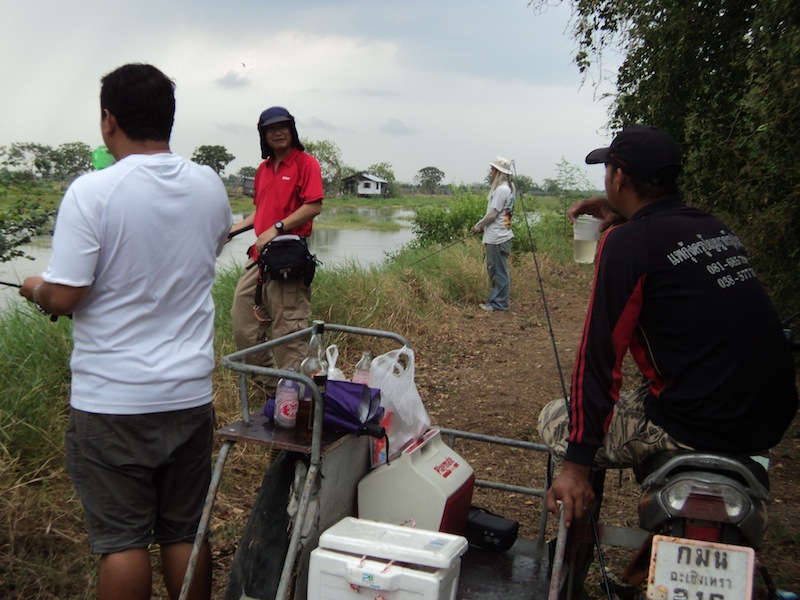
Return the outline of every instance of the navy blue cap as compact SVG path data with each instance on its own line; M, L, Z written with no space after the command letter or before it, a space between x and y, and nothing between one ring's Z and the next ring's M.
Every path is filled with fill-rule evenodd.
M294 122L294 118L285 108L278 106L274 106L263 111L260 116L258 122L258 130L272 124L284 122Z
M294 117L290 114L286 108L279 106L273 106L263 111L259 118L257 127L259 132L260 142L262 153L262 158L266 159L274 154L273 150L267 143L265 135L262 133L262 129L273 124L285 122L289 122L292 135L292 145L301 150L305 149L299 138Z

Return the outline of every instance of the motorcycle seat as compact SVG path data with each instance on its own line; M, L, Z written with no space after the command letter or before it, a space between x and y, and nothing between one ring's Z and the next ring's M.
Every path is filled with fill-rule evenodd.
M765 468L749 456L723 453L702 453L689 450L670 450L649 456L637 466L633 468L639 485L650 475L662 467L673 458L680 455L705 454L713 454L734 460L744 466L767 491L769 490L769 477ZM741 480L736 474L728 469L718 469L710 468L708 464L704 462L693 466L690 462L680 466L674 472L683 472L695 470L704 470L716 472L731 476Z

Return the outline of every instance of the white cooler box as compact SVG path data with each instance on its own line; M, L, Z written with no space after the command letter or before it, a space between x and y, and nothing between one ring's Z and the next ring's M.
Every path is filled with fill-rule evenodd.
M468 543L465 537L435 531L425 530L347 517L321 534L318 548L311 552L307 600L365 600L379 597L386 600L455 600L457 589L462 555L467 549Z

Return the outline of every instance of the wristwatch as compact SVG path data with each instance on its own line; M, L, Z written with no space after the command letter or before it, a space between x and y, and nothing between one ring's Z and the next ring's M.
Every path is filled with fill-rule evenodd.
M277 221L274 225L274 227L280 235L284 232L284 225L283 221Z

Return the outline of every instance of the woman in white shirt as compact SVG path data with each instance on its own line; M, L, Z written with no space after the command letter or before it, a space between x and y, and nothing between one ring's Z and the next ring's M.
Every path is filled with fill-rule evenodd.
M513 235L511 223L515 197L515 187L511 179L511 161L499 156L490 163L491 185L488 196L487 214L473 227L473 233L483 233L482 241L485 247L488 276L491 288L487 303L478 305L486 312L505 311L509 310L510 280L508 261Z

